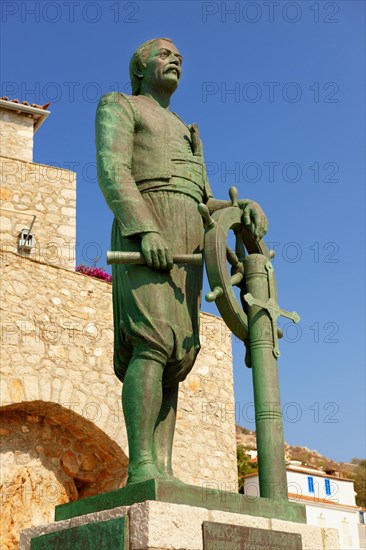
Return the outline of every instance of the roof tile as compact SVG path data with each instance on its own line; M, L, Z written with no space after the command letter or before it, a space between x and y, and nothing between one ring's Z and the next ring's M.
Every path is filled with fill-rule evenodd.
M0 99L6 101L8 101L14 103L20 103L23 105L29 106L40 109L45 110L49 107L51 103L50 102L43 105L39 105L34 103L30 105L27 101L24 101L20 102L20 100L16 98L12 99L8 99L10 98L6 96L2 96Z

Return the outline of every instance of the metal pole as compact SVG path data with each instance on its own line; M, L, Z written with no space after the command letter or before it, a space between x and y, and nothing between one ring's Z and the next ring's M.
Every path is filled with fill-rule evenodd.
M260 492L260 496L276 500L288 498L286 468L284 453L284 440L278 374L277 360L273 352L274 346L271 318L267 310L260 306L254 304L248 308L250 348L254 394ZM249 254L245 260L246 289L256 299L267 302L269 298L269 284L266 266L268 259L260 254Z

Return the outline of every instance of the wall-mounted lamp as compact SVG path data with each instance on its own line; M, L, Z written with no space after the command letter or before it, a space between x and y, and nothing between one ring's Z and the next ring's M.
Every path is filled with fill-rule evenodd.
M17 211L16 209L12 209L4 208L0 206L0 210L18 214L22 216L30 216L33 218L29 228L23 228L18 236L18 252L30 252L35 245L35 238L33 234L31 234L32 229L37 216L34 214L22 211Z
M30 252L35 245L35 240L34 235L30 233L31 229L32 228L23 228L20 233L18 237L18 249L23 252Z

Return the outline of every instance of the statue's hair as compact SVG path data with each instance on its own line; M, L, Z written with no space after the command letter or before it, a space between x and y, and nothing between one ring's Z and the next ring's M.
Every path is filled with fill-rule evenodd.
M172 43L172 40L168 38L156 38L145 42L137 48L133 55L131 59L129 68L132 91L132 95L139 95L140 91L141 83L141 77L136 76L135 72L138 72L139 67L141 64L144 65L147 58L147 56L150 46L155 42L159 40L164 40L168 42Z

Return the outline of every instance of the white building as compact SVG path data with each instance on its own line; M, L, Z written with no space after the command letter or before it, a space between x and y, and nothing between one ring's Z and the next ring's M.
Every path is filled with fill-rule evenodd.
M366 546L366 509L361 507L359 509L359 524L358 526L359 532L360 548L365 550Z
M287 478L289 501L298 502L305 504L308 524L324 528L335 528L339 530L340 546L343 549L360 549L359 530L359 508L356 504L353 480L339 477L335 475L329 475L322 471L302 466L297 462L293 461L287 467ZM244 493L250 496L259 496L259 479L257 473L245 476Z

